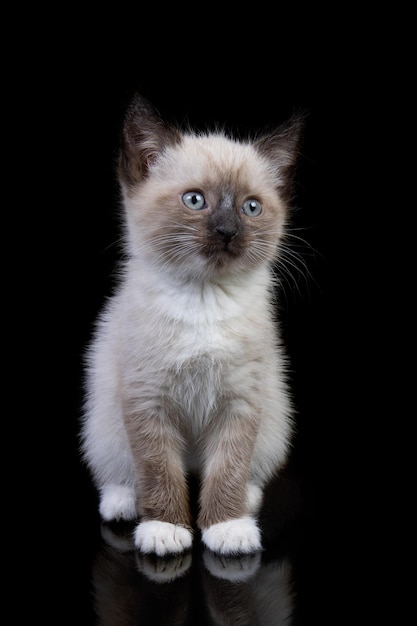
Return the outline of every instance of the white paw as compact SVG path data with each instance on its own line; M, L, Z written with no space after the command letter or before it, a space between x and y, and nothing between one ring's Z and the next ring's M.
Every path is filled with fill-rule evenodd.
M258 551L251 554L246 554L238 556L230 556L218 555L209 550L203 551L203 562L208 571L215 577L232 582L241 582L249 580L258 570L261 564L261 552Z
M202 530L202 539L206 546L214 552L222 554L244 554L254 552L261 549L261 545L260 532L255 520L251 516L246 516L240 518L214 524L208 528Z
M122 519L127 520L131 520L138 516L137 515L134 490L128 486L109 485L100 489L100 502L99 511L102 518L106 521L118 520Z
M192 543L192 534L190 530L182 526L155 520L141 522L136 528L134 534L134 542L136 547L144 554L154 553L160 556L179 553L191 547Z
M190 568L192 560L191 551L186 553L166 558L158 558L138 553L135 558L138 569L149 579L158 583L169 583L183 576Z

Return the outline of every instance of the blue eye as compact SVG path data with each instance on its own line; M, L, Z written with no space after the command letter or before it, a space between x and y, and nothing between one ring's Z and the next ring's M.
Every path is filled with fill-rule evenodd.
M262 211L262 207L261 203L257 200L252 198L246 199L242 206L242 212L246 215L250 217L255 217L259 215Z
M190 191L182 194L182 201L184 205L188 208L192 210L200 210L206 207L204 196L200 193L196 191Z

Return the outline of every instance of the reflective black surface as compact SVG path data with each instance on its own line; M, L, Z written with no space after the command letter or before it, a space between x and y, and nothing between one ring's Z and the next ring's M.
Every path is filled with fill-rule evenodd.
M317 545L322 539L313 531L317 526L317 504L312 486L289 466L281 476L268 486L259 520L262 531L263 549L258 553L237 557L222 557L205 549L196 530L192 550L181 555L163 558L140 554L132 545L132 524L124 523L103 524L95 513L96 496L90 489L87 478L78 495L83 495L85 501L80 500L79 518L72 544L75 552L71 554L72 567L76 567L70 588L71 598L68 609L79 624L97 624L120 626L142 624L157 625L244 624L256 626L309 624L314 617L324 620L326 613L321 578L325 551ZM192 498L196 497L196 485L191 485Z
M285 521L282 517L282 508L290 503L281 500L280 511L269 511L263 523L264 551L247 556L232 558L219 557L202 547L197 534L194 549L183 555L165 559L141 555L132 549L129 533L125 534L119 529L102 524L100 544L93 560L91 575L94 608L100 624L116 624L121 613L124 617L120 624L193 624L206 623L287 624L296 611L295 595L296 591L295 561L297 557L297 541L295 528L285 528ZM290 485L284 485L283 491L291 489ZM286 501L290 494L283 494Z

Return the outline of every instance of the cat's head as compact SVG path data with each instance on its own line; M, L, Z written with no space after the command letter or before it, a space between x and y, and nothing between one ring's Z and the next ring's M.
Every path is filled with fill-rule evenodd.
M303 122L303 116L294 116L276 131L245 141L235 140L222 131L198 133L183 131L165 122L147 100L137 94L129 107L124 122L118 168L118 172L124 199L129 254L167 271L189 279L208 279L228 273L244 273L256 266L268 264L277 258L281 239L284 235Z

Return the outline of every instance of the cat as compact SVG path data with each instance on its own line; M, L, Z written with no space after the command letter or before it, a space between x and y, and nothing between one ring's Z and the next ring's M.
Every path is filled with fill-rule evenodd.
M197 533L208 550L226 555L251 553L263 549L258 520L264 487L287 463L294 436L294 405L288 379L288 360L283 346L273 298L277 287L277 267L285 244L305 116L296 113L275 129L241 140L221 129L198 131L165 120L149 100L137 93L129 103L121 125L120 148L115 168L120 186L124 250L116 286L101 310L85 353L85 396L80 428L80 454L92 477L99 497L99 510L102 520L133 520L135 547L143 553L176 554L190 549ZM188 481L191 474L199 477L198 508L193 520Z

